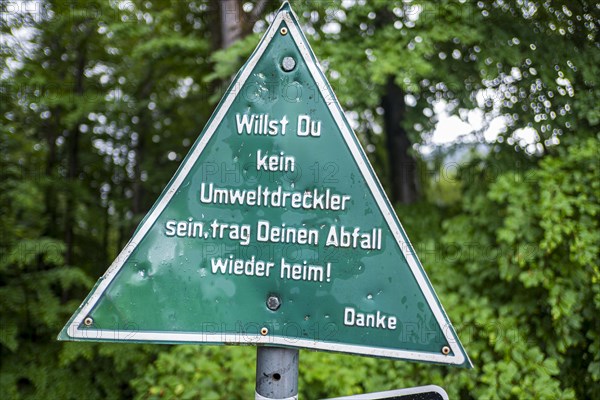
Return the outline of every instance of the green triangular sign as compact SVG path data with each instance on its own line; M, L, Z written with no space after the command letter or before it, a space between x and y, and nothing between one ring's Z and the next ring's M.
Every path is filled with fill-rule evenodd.
M295 347L466 366L471 364L386 196L293 14L287 2L280 10L262 40L237 76L183 163L126 246L61 332L60 340L126 341L139 342L256 344Z

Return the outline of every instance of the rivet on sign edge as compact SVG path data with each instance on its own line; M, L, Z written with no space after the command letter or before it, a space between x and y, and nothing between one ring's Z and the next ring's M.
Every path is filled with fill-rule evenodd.
M86 317L88 318L85 318L83 322L84 322L84 325L89 326L91 326L93 323L93 319L90 317Z
M443 346L441 351L444 355L448 355L450 352L450 348L447 346Z
M260 331L261 335L266 336L268 333L268 328L264 327L260 329L262 330Z
M280 31L281 35L285 35L289 32L288 31L286 27L282 27Z

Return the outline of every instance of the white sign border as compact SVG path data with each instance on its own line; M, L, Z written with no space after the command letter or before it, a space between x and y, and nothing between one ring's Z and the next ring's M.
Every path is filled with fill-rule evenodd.
M361 394L341 397L325 399L326 400L383 400L398 396L406 396L416 394L430 393L433 392L439 394L443 400L450 400L444 389L436 385L428 385L417 387L409 388L378 392Z
M418 262L410 244L405 241L400 223L391 209L390 204L362 149L358 143L345 118L333 91L312 55L312 49L296 24L297 18L289 6L285 3L247 63L233 81L227 92L225 100L220 103L215 114L197 144L176 173L167 190L128 243L105 273L91 294L79 308L71 322L65 328L68 336L74 339L93 340L100 339L139 342L149 341L158 342L194 342L255 344L276 345L394 358L458 365L471 364L458 342L458 338L435 295L427 277ZM242 335L247 339L241 342L239 334L216 334L176 332L144 332L127 330L87 329L79 329L86 317L94 307L134 250L166 207L189 173L239 93L236 89L241 89L269 44L278 31L281 23L285 23L324 99L333 98L326 103L340 130L349 149L408 263L411 270L451 348L453 355L431 353L335 343L256 334Z

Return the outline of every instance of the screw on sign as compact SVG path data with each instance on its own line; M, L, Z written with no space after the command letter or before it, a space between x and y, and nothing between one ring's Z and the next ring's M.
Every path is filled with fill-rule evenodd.
M255 51L236 76L229 89L180 166L130 240L62 330L59 340L122 342L241 344L258 345L258 365L267 369L280 364L287 372L270 370L268 387L283 389L264 398L293 398L297 392L298 349L303 348L468 367L472 365L360 144L321 69L288 3L284 3ZM206 175L205 165L222 166L222 173Z

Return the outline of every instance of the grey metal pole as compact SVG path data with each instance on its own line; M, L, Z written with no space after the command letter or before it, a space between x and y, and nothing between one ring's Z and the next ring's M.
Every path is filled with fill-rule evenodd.
M280 400L298 400L298 372L299 350L293 349L263 346L258 346L257 351L256 376L256 389L255 400L275 399Z

